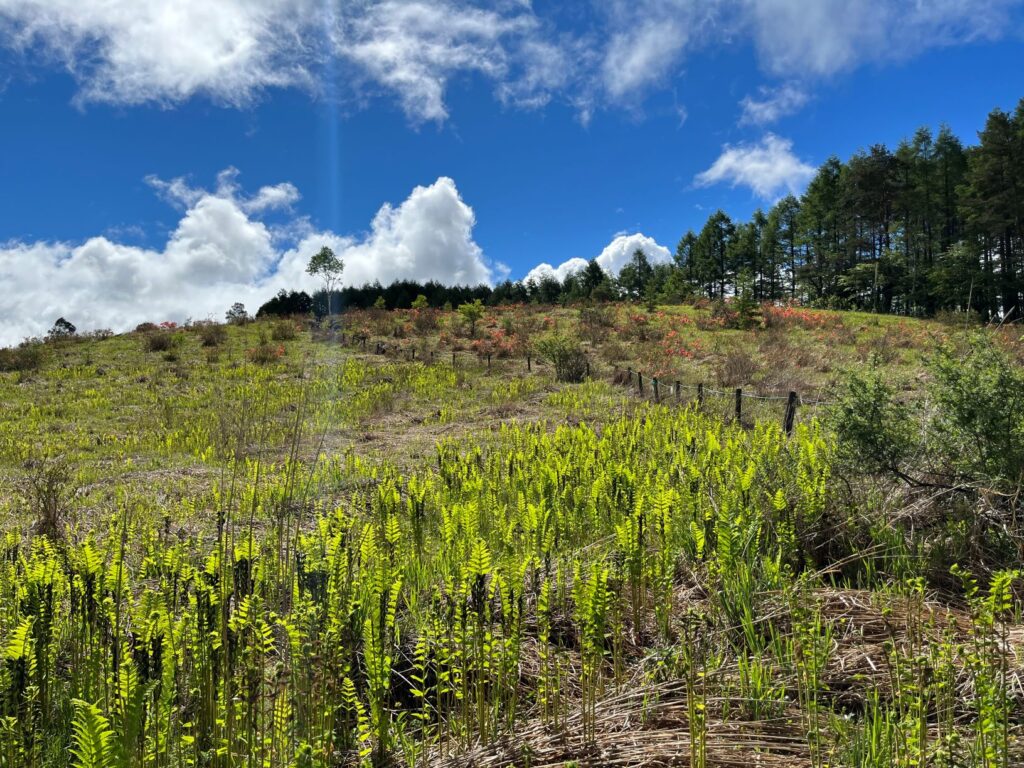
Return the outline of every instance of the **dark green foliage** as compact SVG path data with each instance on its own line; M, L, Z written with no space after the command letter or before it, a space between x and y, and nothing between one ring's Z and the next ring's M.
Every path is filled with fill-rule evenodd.
M721 210L713 214L699 234L688 233L677 247L676 262L694 287L711 298L735 294L740 273L748 272L753 278L753 297L759 301L798 300L819 306L930 316L940 309L977 311L984 318L1020 319L1024 293L1024 100L1012 115L997 109L990 114L977 146L966 149L945 125L934 135L924 127L892 151L878 144L844 162L833 156L822 165L799 200L789 195L766 215L757 210L748 223L734 223Z
M630 260L622 267L618 279L619 286L626 297L633 299L638 299L646 296L648 286L652 279L654 271L644 251L638 248L634 252Z
M309 315L314 309L313 299L304 291L286 291L282 289L277 295L260 306L256 314L257 318L272 316L284 317L298 315Z
M1013 113L993 110L975 146L966 148L948 127L922 128L892 150L879 143L844 160L833 156L823 163L799 199L789 194L766 212L757 209L748 222L735 222L721 209L712 214L698 233L690 231L679 241L672 264L652 265L643 251L637 251L617 276L607 275L595 259L561 282L552 275L528 282L506 280L496 286L455 286L407 281L338 287L343 263L326 247L311 260L308 272L324 279L324 288L311 298L302 292L280 293L261 307L257 316L315 313L319 316L348 308L371 309L381 296L387 308L408 309L421 294L432 308L478 301L491 305L532 302L548 304L615 300L677 303L697 294L720 300L740 295L741 274L747 276L750 302L792 301L820 307L927 316L943 311L974 311L983 319L1020 320L1024 303L1024 100Z
M48 341L56 341L64 339L73 338L77 332L76 326L61 316L54 324L48 333L46 337Z
M478 299L487 304L510 303L523 303L529 298L521 283L503 282L493 289L487 285L467 286L446 286L434 281L423 283L407 280L400 280L384 286L379 283L366 284L362 286L345 286L332 292L332 305L336 311L340 309L371 309L379 297L383 296L386 306L393 309L409 309L419 295L425 296L431 308L442 308L447 302L455 306ZM314 311L321 315L326 313L326 300L324 291L319 291L312 298Z

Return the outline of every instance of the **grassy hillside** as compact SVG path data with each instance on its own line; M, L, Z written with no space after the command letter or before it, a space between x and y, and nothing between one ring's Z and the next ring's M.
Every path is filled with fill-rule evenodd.
M289 321L149 330L101 339L66 339L1 362L0 407L0 648L0 766L669 765L1011 766L1024 762L1024 641L1018 575L1005 569L1020 531L992 511L1020 503L902 484L843 465L829 417L847 371L872 365L903 398L928 408L929 359L941 345L965 345L969 333L953 323L779 308L745 319L706 307L641 308L623 305L582 309L490 309L472 334L456 313L367 311L347 314L314 329ZM562 383L535 348L552 333L581 340L591 371L584 383ZM1020 334L990 328L984 332L1020 361ZM800 394L792 436L782 429L788 392ZM734 420L735 388L744 390L743 419ZM646 376L644 392L622 370Z

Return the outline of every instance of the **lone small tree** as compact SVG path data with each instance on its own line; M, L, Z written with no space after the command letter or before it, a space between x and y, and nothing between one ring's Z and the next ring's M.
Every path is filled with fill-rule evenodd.
M484 316L484 308L481 300L477 299L472 302L463 303L458 308L459 315L469 324L470 330L470 337L475 336L475 331L476 323Z
M70 338L74 337L77 332L76 326L63 317L57 319L47 335L47 339L52 341Z
M225 315L227 322L233 325L243 325L247 323L250 318L244 304L240 302L235 302Z
M311 276L318 277L323 281L327 298L327 315L331 316L331 295L332 291L339 281L344 268L344 263L329 247L323 246L310 260L306 270Z

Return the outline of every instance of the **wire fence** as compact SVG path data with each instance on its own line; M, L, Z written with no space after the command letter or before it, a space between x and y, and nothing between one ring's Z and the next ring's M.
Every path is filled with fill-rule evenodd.
M629 368L623 369L616 367L605 369L587 358L585 374L586 379L600 379L610 375L611 382L629 389L637 396L660 403L686 405L693 403L710 413L720 413L723 419L730 419L749 425L766 418L781 418L784 429L790 434L795 422L808 412L833 405L833 401L807 397L796 391L773 394L757 394L740 388L722 389L707 386L703 383L691 384L678 380L666 381ZM535 355L512 356L480 351L430 349L426 345L404 344L390 340L375 340L368 337L341 333L334 338L341 344L390 358L429 364L449 364L455 368L472 366L478 370L489 372L507 372L513 367L525 366L526 373L542 373L550 370L550 364Z
M696 404L703 409L721 412L723 417L749 424L770 415L781 416L786 433L791 433L798 414L833 405L833 401L805 398L796 391L790 391L784 394L754 394L739 387L729 390L718 389L701 384L685 384L678 380L667 382L628 368L624 370L614 369L613 382L627 387L641 397L651 399L656 402Z

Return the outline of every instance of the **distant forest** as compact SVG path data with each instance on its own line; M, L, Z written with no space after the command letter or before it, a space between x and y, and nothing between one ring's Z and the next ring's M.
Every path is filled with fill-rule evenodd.
M811 306L927 316L942 310L973 310L985 318L1000 317L1017 320L1024 304L1024 98L1012 114L996 109L990 113L976 145L967 147L945 126L934 134L924 127L892 150L879 143L843 161L830 157L819 169L801 197L787 196L766 211L757 210L749 221L735 221L720 209L710 216L700 232L688 231L679 242L672 264L653 264L639 251L614 279L594 262L562 281L549 277L527 283L507 281L494 286L457 287L401 281L385 286L346 287L334 293L333 307L371 307L382 297L387 308L408 308L420 293L435 307L479 299L490 304L521 302L556 303L590 299L635 299L671 303L703 296L714 300L738 295L758 301L794 301ZM322 310L324 295L305 299Z

